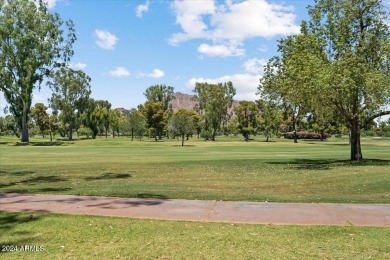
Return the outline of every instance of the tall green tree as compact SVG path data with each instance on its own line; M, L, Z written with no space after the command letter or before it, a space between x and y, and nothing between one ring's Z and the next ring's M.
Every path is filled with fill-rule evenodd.
M88 98L86 104L85 108L81 116L81 121L83 125L91 129L92 133L92 138L95 139L98 134L103 134L103 129L105 129L105 118L107 110L106 106L108 101L104 100L95 100L91 98Z
M72 45L76 39L73 22L69 21L64 22L57 13L50 13L45 2L41 0L37 1L27 0L0 0L0 89L4 94L5 99L10 105L10 111L16 118L22 131L21 142L29 142L28 125L33 90L39 86L52 70L61 66L68 62L71 55L73 56ZM66 36L64 33L66 28L68 32Z
M390 114L388 107L390 103L390 31L387 23L388 13L380 0L350 0L338 1L316 0L314 6L309 7L310 21L301 25L301 34L289 37L280 41L280 48L284 77L299 83L296 88L291 88L288 94L297 98L298 103L315 112L325 107L331 109L332 113L340 117L340 121L348 127L350 132L350 160L363 160L360 141L361 130L365 128L377 118L384 115Z
M134 139L134 135L136 135L140 137L140 140L142 136L146 125L145 117L144 116L141 112L134 108L131 108L127 116L128 117L128 121L129 129L131 134L131 138L132 142Z
M53 137L57 131L59 127L58 124L58 118L56 113L54 111L49 117L49 125L48 129L50 137L50 141L52 141Z
M115 109L111 109L110 112L110 125L112 130L113 136L114 139L115 137L115 133L116 131L118 138L119 136L119 126L121 115L119 111Z
M236 93L236 91L233 86L232 82L226 82L224 83L213 84L203 83L196 83L194 91L199 102L198 109L203 112L205 120L204 121L204 131L206 140L210 139L214 141L217 134L218 130L220 130L221 125L228 115L228 109L232 106L233 102L233 98Z
M55 110L61 110L62 118L64 125L68 125L68 136L69 140L72 140L72 136L76 119L77 113L84 109L85 103L89 96L91 92L90 87L90 83L91 79L82 71L78 71L68 68L62 68L53 74L53 81L47 83L51 88L54 91L50 100L50 106Z
M170 119L169 122L169 132L173 134L175 137L175 135L179 135L182 139L182 146L184 146L184 144L185 136L193 134L196 130L194 125L193 118L187 113L177 111Z
M48 129L49 131L49 116L46 111L47 109L47 107L42 103L36 103L34 106L34 107L31 112L31 115L39 129L42 135L42 137L45 137L45 134Z
M171 102L174 97L173 98L174 89L172 86L160 85L154 85L152 86L151 86L147 89L146 90L144 94L148 101L159 102L163 103L162 104L162 109L165 111L171 109Z
M271 105L280 108L284 116L284 120L289 126L289 130L294 132L294 143L298 143L297 131L301 121L308 111L308 103L310 100L308 93L304 93L301 91L302 87L306 82L307 78L303 80L299 78L292 76L290 71L286 65L289 64L286 57L282 56L283 57L272 57L264 68L264 76L260 79L259 92L261 98L267 105ZM291 37L286 40L281 40L279 46L279 51L285 54L285 44L290 41Z
M160 135L162 130L165 127L166 123L164 114L165 114L162 108L162 103L160 102L147 101L142 105L138 105L138 110L142 113L146 120L146 125L152 135L154 135L156 142L161 137Z
M105 100L97 100L98 104L97 105L99 109L100 107L100 111L102 123L101 125L104 129L105 135L107 139L108 136L108 132L110 128L111 124L111 104L109 101Z
M15 116L13 115L6 115L4 119L4 124L6 129L7 134L11 133L15 135L18 138L20 138L20 126L15 118Z
M162 139L164 128L167 124L169 119L172 114L172 109L171 102L174 97L173 95L174 91L174 88L170 86L162 85L155 85L151 86L147 89L146 90L144 94L148 101L161 103L161 108L163 115L163 120L161 124L159 124L158 128L154 128L157 133L159 139Z
M238 126L237 126L240 132L244 137L246 142L247 140L248 142L250 134L256 134L258 129L258 119L260 116L260 112L255 102L249 101L240 101L238 106L235 107L234 110L238 122Z
M260 128L263 132L266 138L266 142L268 142L272 134L278 135L279 130L281 123L282 125L283 119L282 112L279 107L272 102L267 102L261 99L256 101L257 105L261 112L260 124Z

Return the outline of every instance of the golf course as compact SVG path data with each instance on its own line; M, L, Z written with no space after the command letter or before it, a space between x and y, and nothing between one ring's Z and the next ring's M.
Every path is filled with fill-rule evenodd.
M33 138L29 144L24 144L12 137L0 137L1 170L0 193L66 194L141 198L219 200L234 201L386 204L390 203L389 175L390 163L390 138L362 138L362 144L365 160L357 162L348 161L348 138L332 138L326 141L300 141L295 145L292 140L276 139L266 143L260 135L250 142L242 141L241 137L221 136L214 142L206 142L201 139L192 138L182 147L180 141L169 139L157 142L153 140L131 141L129 137L86 139L48 141L41 138ZM146 259L199 258L216 259L227 258L287 258L292 255L301 258L356 258L361 259L371 257L382 259L389 256L389 229L380 227L290 226L258 225L129 219L123 218L35 213L32 221L27 221L30 213L18 213L0 212L0 222L4 228L0 238L0 245L23 244L45 245L44 252L30 252L30 256L38 258L89 258L95 255L105 258L117 255L119 259L138 258ZM8 252L4 255L14 260L24 256L27 252Z

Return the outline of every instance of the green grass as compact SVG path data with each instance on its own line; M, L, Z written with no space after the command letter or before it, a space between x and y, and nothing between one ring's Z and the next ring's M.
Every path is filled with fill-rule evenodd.
M157 259L371 259L388 259L390 255L390 229L369 227L292 226L258 225L172 221L142 220L122 218L34 213L34 217L31 221L27 221L29 213L10 213L0 212L0 222L2 229L0 236L0 245L35 245L44 247L44 252L0 252L0 258L5 259Z
M301 141L297 144L282 139L267 143L258 141L244 142L241 137L220 137L217 142L206 142L194 139L186 142L186 146L181 147L181 142L173 140L161 142L147 141L131 141L127 138L99 138L95 140L58 141L54 142L37 138L27 145L21 144L14 138L0 136L0 193L11 192L93 195L130 197L155 197L159 198L237 200L281 202L327 202L350 203L390 203L390 138L374 139L370 138L362 139L364 161L359 163L350 163L349 158L349 146L346 139L332 139L324 142L316 141Z

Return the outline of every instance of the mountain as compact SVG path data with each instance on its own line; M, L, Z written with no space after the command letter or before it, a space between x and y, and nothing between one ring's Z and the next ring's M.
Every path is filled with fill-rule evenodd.
M196 111L196 107L198 103L195 98L197 97L194 95L185 94L180 92L177 92L173 94L173 98L174 97L171 101L173 111L175 112L181 109L185 109L193 111Z
M198 103L196 100L196 96L194 95L185 94L180 92L177 92L173 94L174 98L171 102L173 111L175 112L181 109L185 109L193 111L196 111L196 107ZM235 100L234 99L232 106L228 111L229 114L233 114L234 109L238 104L239 106L239 101Z

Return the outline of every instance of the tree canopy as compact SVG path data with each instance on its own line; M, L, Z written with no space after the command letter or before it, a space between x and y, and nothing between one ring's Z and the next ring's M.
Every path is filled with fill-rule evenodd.
M25 142L29 142L28 127L28 123L32 97L32 91L39 86L54 68L62 66L66 63L73 54L72 45L76 39L73 22L69 21L64 22L57 13L53 14L48 11L47 4L43 1L18 0L10 1L0 0L0 90L4 92L4 96L6 100L10 105L10 111L16 118L22 131L21 141ZM68 32L65 38L64 31L65 27Z
M326 119L326 114L339 118L350 129L351 160L363 160L360 143L360 131L378 117L389 114L390 96L390 32L388 24L386 24L387 14L380 0L354 0L338 1L316 0L315 5L309 7L310 21L301 23L301 34L288 37L279 41L279 50L282 56L273 58L268 64L259 88L261 95L270 97L272 93L277 93L288 102L305 109L305 114L314 113Z
M53 81L47 83L51 88L54 91L50 100L50 106L55 110L60 110L63 118L63 123L68 125L68 136L69 140L72 140L72 135L76 119L77 112L82 110L86 105L86 101L91 93L90 88L90 84L91 78L81 71L77 71L69 68L62 68L55 72L53 76Z
M228 109L232 106L234 94L235 96L236 92L231 81L228 82L215 84L201 83L196 83L194 91L197 97L199 104L199 111L204 113L204 121L203 136L207 139L215 140L217 133L220 128L222 123L226 118L228 114Z

